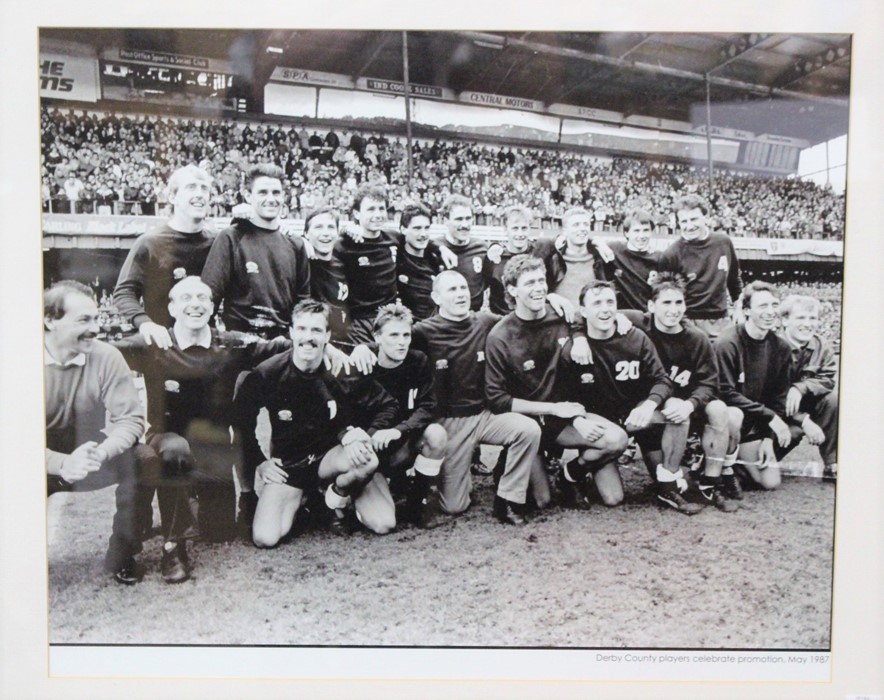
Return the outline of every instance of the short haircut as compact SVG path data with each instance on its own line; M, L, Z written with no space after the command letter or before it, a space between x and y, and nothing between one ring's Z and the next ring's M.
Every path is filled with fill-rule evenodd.
M778 291L775 286L769 283L761 281L754 281L745 286L742 292L742 297L741 308L747 310L751 308L751 299L754 294L764 291L768 292L778 299L779 295Z
M311 210L306 216L304 226L305 233L309 231L310 223L317 217L324 214L331 214L337 228L337 226L339 221L337 212L333 207L324 206Z
M301 301L296 304L292 311L292 321L299 315L312 314L322 314L328 324L330 309L327 303L310 298Z
M591 292L597 295L601 293L601 290L608 289L614 292L614 288L613 283L602 280L595 280L583 286L578 297L581 305L583 306L586 295Z
M788 295L781 303L779 309L781 316L788 317L794 312L803 310L819 314L821 309L821 305L819 300L813 297L802 295L795 295Z
M561 217L563 226L566 225L567 221L577 216L587 216L592 218L592 216L588 210L582 207L572 207L564 212Z
M382 202L387 205L387 198L386 189L381 185L370 183L362 183L355 192L352 210L357 212L360 211L363 200L367 198Z
M197 283L204 287L209 293L210 300L213 297L212 292L210 287L199 276L191 275L177 282L169 291L168 297L169 301L173 301L177 293L178 288L188 283Z
M403 208L400 219L400 227L404 228L408 227L413 219L420 217L424 217L428 219L428 221L432 222L432 213L429 208L421 204L409 204Z
M676 214L680 211L686 211L698 208L707 216L710 212L710 206L706 199L696 194L688 194L675 200L672 209Z
M530 228L534 218L532 213L525 205L514 205L506 209L504 213L504 222L506 227L509 224L511 220L521 218L525 220Z
M627 213L623 223L624 231L628 231L634 224L649 224L652 228L655 223L653 218L650 213L645 210L639 209L633 209Z
M44 291L44 317L54 321L61 318L66 314L65 305L65 301L68 295L75 293L83 295L96 302L95 294L91 288L79 282L72 280L62 280L54 284L48 289Z
M473 204L471 199L461 194L451 194L443 206L443 212L446 217L450 217L451 212L454 207L463 207L468 208L472 213L473 209Z
M380 333L385 325L390 322L399 321L413 325L413 315L410 309L398 301L380 307L374 320L372 326L372 334Z
M167 191L170 198L174 197L178 190L182 181L188 176L192 176L205 181L211 186L213 182L213 178L208 172L194 164L189 164L174 171L170 177L167 186Z
M272 163L264 162L250 166L247 172L244 185L247 190L251 190L254 183L258 178L263 177L274 178L282 181L285 175L283 169Z
M520 254L513 257L505 264L501 279L504 288L517 285L519 279L523 274L537 270L545 271L544 261L539 258L526 254Z
M680 292L683 296L685 292L685 286L683 278L677 274L664 272L658 274L655 281L651 286L651 300L656 301L663 292L669 290L674 290Z
M437 292L442 280L452 276L460 277L466 283L466 278L461 273L456 270L451 269L447 269L439 272L433 279L432 291Z

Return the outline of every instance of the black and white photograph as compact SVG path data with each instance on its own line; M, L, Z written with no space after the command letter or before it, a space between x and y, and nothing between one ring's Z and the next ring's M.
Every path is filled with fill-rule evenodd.
M858 400L841 392L845 272L849 183L856 38L851 32L769 31L616 31L524 29L280 28L268 21L265 29L43 25L37 29L41 283L42 385L45 468L45 589L49 676L138 675L173 678L188 674L170 660L197 651L210 676L290 678L285 668L224 667L222 652L284 653L299 677L499 679L481 654L531 652L523 664L506 656L505 677L532 680L664 680L830 683L837 656L836 596L844 481L856 466L839 458L839 403ZM373 667L364 653L428 653L408 672ZM580 654L582 669L541 664L541 652ZM346 660L352 653L356 667L320 669L322 659ZM115 659L142 653L143 675ZM105 662L77 664L97 650Z

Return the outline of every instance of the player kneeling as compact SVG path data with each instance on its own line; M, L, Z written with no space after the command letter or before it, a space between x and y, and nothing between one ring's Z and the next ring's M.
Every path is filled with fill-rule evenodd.
M398 402L398 422L391 428L380 430L372 436L372 445L379 453L381 468L394 491L406 493L406 519L427 530L439 524L439 493L437 483L447 444L447 433L441 425L431 421L436 412L436 400L433 385L433 377L428 358L424 353L410 349L413 317L411 311L399 302L379 308L372 330L377 347L377 363L373 369L373 378Z
M244 459L247 468L255 468L264 485L260 495L253 525L253 540L257 547L273 547L290 531L305 494L321 484L326 487L326 506L335 511L342 511L352 501L359 519L367 528L379 534L390 532L396 525L394 504L386 480L377 472L379 461L371 440L373 434L394 424L397 408L395 400L369 377L335 377L323 364L324 349L329 340L327 304L306 299L297 304L292 313L292 352L279 354L262 363L246 377L236 397L238 426L242 430ZM265 459L254 433L260 408L268 409L272 433L270 459Z
M590 367L573 367L566 385L571 394L570 398L586 406L588 410L621 427L620 453L626 447L624 432L634 435L647 462L654 467L657 501L684 514L692 515L702 510L702 506L684 499L688 485L680 466L688 433L688 423L671 421L660 409L672 395L672 385L648 336L636 327L621 335L616 332L617 302L611 283L596 281L584 287L580 296L593 363ZM624 501L623 486L616 460L610 460L600 465L582 455L567 465L563 474L564 480L582 484L590 472L604 504L615 507ZM589 416L575 419L572 428L583 437L591 440L614 432L605 424Z
M712 504L722 511L731 512L738 509L738 504L726 495L735 495L732 483L735 479L732 468L723 481L722 474L723 467L732 465L736 459L743 413L737 408L727 406L717 398L718 376L712 345L704 333L682 323L685 313L684 286L678 277L663 273L653 285L647 314L627 311L626 316L648 334L673 385L673 395L664 404L660 412L672 424L687 424L691 435L700 434L704 457L704 470L699 484L704 503ZM673 448L683 451L682 443L678 440Z

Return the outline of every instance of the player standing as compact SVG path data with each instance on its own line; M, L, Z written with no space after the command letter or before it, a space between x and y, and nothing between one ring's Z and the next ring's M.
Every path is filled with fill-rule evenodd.
M213 298L224 307L222 318L226 329L252 333L264 338L272 338L286 335L290 321L290 312L294 305L310 296L310 268L303 240L298 237L285 235L279 230L283 199L282 181L284 174L280 167L267 163L250 166L247 176L245 197L253 210L248 220L237 219L215 239L200 275L212 291Z
M729 311L732 301L738 299L743 286L739 261L730 237L725 234L709 230L708 223L709 206L699 195L688 195L677 200L673 206L681 236L662 252L660 259L660 270L679 274L686 280L685 299L687 306L686 317L713 340L730 324Z
M651 296L651 287L656 277L660 259L660 253L652 250L650 246L653 229L653 220L648 212L637 210L630 213L624 221L626 242L614 241L609 246L614 259L606 265L606 275L608 279L613 280L618 298L618 309L645 312Z
M489 282L489 308L494 314L507 315L512 310L507 302L505 286L502 281L505 265L516 255L532 253L536 243L529 238L533 217L528 207L517 205L508 208L504 213L504 223L507 240L505 246L493 246L494 249L499 249L499 258L493 265ZM494 250L489 250L489 258L495 258Z
M446 246L457 256L457 262L453 269L462 275L469 285L471 310L476 311L482 308L485 298L485 292L489 285L492 275L493 262L488 258L488 246L482 241L471 236L473 221L473 205L471 200L463 195L456 194L449 197L443 209L446 219L447 231L445 235Z
M332 251L337 240L339 220L334 210L329 207L322 207L308 212L305 221L305 235L315 254L309 261L311 298L326 302L329 306L329 327L332 342L340 346L348 346L349 328L349 319L347 303L349 296L349 289L346 283L335 275L331 268Z
M397 270L399 295L404 305L410 309L415 319L419 321L427 318L435 312L435 305L431 298L433 278L444 268L440 252L435 245L430 245L430 229L432 218L432 212L422 205L408 205L403 208L400 220L400 228L403 238L402 247Z

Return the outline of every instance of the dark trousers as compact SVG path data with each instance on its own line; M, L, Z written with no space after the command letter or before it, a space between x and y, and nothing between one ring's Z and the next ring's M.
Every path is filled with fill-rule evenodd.
M838 420L838 395L833 391L821 396L815 396L808 393L803 398L800 405L799 411L808 413L812 421L820 427L825 435L825 439L819 447L820 455L824 465L837 463Z
M237 457L230 444L229 434L208 423L188 430L189 440L175 433L161 433L150 436L148 443L138 447L139 477L139 511L144 525L151 512L151 502L156 491L161 520L161 532L165 540L174 541L192 538L199 534L202 539L210 541L229 541L235 538L235 488L231 469Z
M106 461L99 470L88 474L86 478L75 482L68 482L57 476L47 475L47 492L49 496L59 492L71 492L78 493L98 490L116 484L116 511L113 518L112 530L105 558L105 568L112 572L121 568L128 558L140 552L142 545L137 520L136 506L138 489L135 450L131 449ZM70 452L70 448L58 451Z

